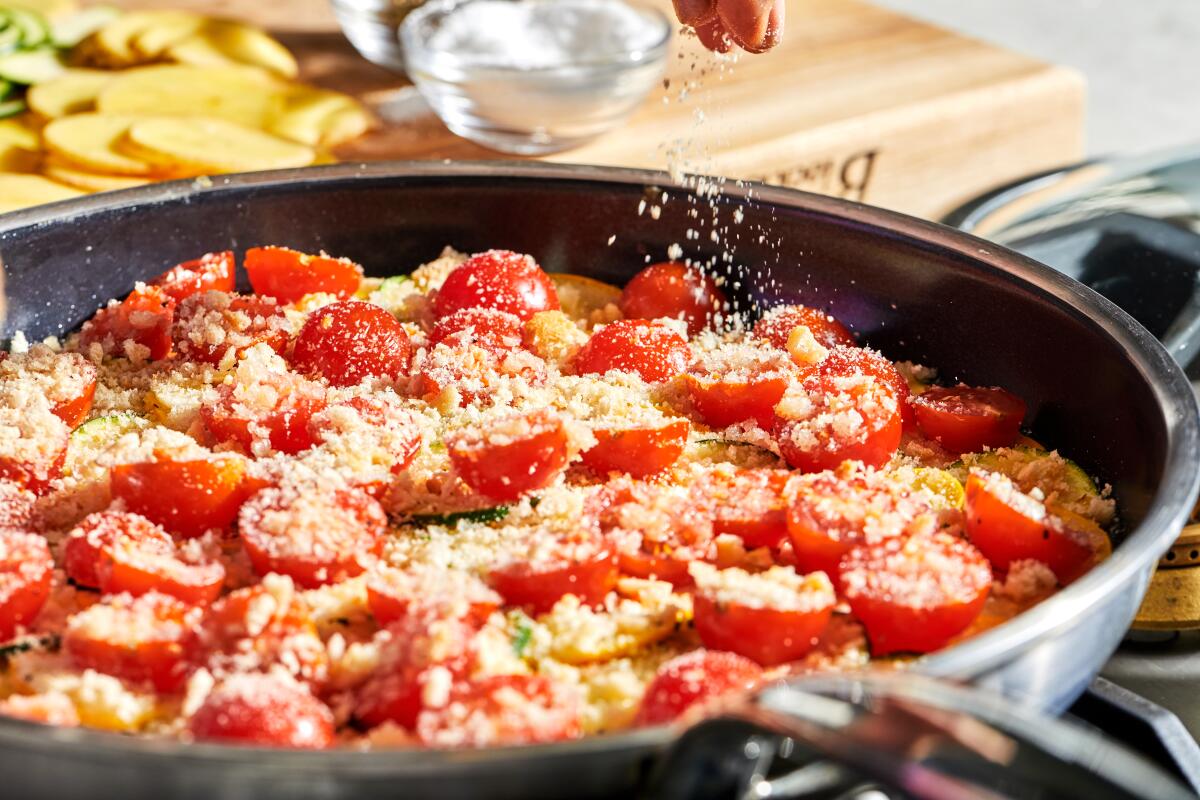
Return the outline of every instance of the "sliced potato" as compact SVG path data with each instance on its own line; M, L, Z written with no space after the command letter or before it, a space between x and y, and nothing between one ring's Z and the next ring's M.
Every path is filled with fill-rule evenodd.
M43 131L43 141L49 151L80 170L127 176L153 176L157 169L145 160L131 156L121 150L119 144L135 120L132 116L94 113L85 113L60 118L49 123Z
M128 129L127 140L139 153L164 166L178 165L207 172L233 172L305 166L313 163L315 156L314 149L219 118L201 118L162 117L137 121Z
M81 170L52 156L39 167L43 175L64 184L84 191L93 192L110 191L136 187L149 183L151 179L107 174Z
M210 20L186 38L174 43L166 49L166 57L183 64L206 65L242 64L260 67L284 78L295 78L298 73L298 65L291 52L276 40L261 30L238 22L219 20Z
M96 100L101 90L114 78L113 73L99 70L81 69L70 69L63 76L51 81L35 85L29 89L26 100L33 111L45 118L52 119L72 114L94 110Z
M185 39L204 27L207 21L204 17L194 14L181 14L181 15L162 20L139 31L132 38L132 48L145 61L158 60L174 44Z
M145 31L156 27L173 28L190 20L199 19L195 14L176 10L147 10L127 13L117 18L97 31L90 39L88 55L105 66L121 68L143 63L144 58L135 46L137 40Z
M29 150L36 150L40 148L41 142L41 134L39 129L33 125L28 116L0 120L0 147L13 146Z
M268 130L278 135L313 146L331 147L361 135L371 128L373 119L368 111L355 99L342 93L301 85L287 95L285 111L268 125Z
M621 292L621 288L588 277L566 273L551 273L550 277L554 283L559 299L562 311L578 323L583 324L587 330L597 324L610 321L620 316L618 309Z
M32 206L82 196L83 192L37 175L6 173L0 173L0 214Z
M110 114L217 117L251 127L262 128L282 110L284 101L281 86L261 70L248 67L200 67L185 65L161 65L132 70L117 78L102 90L97 100L97 110Z

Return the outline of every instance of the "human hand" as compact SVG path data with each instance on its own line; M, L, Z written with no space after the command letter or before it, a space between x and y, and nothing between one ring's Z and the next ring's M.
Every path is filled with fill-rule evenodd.
M714 52L729 52L735 44L750 53L762 53L772 48L782 39L785 11L785 0L673 0L676 13L682 23L693 27L703 45Z

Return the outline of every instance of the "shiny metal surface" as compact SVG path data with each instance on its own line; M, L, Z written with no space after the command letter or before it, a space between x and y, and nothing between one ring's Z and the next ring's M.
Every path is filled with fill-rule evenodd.
M1155 338L1105 298L1043 265L948 228L861 205L774 187L727 185L721 202L745 211L748 231L770 234L742 244L742 257L777 265L774 279L749 281L754 302L781 303L780 283L804 287L875 341L906 358L927 354L965 380L990 378L1033 396L1039 381L1053 381L1065 404L1076 403L1075 416L1064 418L1053 404L1041 410L1035 424L1056 427L1064 447L1107 462L1132 527L1110 560L1058 595L1011 622L916 664L920 672L964 680L1001 692L1018 704L1058 712L1082 691L1120 641L1141 599L1151 572L1188 514L1200 483L1200 433L1194 396L1185 377ZM236 248L271 242L337 250L369 264L409 263L408 239L420 236L476 246L538 247L552 269L564 266L611 280L625 280L640 264L645 241L665 250L690 224L685 205L664 206L663 221L654 223L632 212L649 187L685 195L666 174L574 165L418 164L347 165L224 177L209 184L178 182L101 195L0 216L0 252L10 269L8 334L19 327L41 336L79 324L103 298L128 290L134 279L150 275L168 260L221 240ZM395 795L465 797L601 796L630 790L676 732L656 728L557 745L473 752L297 753L156 742L0 720L0 764L23 798L65 796L82 781L134 798L231 796L329 798ZM962 332L911 329L915 321L933 322L937 313L983 332L970 359L964 358ZM1034 341L999 337L1012 323L1003 308L1020 309L1020 323ZM1054 330L1074 359L1064 362L1036 336ZM889 291L926 310L907 323ZM1098 380L1082 399L1070 388ZM603 247L611 232L619 234L616 246ZM944 297L945 287L974 286Z

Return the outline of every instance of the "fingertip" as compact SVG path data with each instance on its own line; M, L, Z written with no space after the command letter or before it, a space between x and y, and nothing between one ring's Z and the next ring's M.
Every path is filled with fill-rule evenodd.
M704 46L711 51L719 53L728 53L733 47L734 42L718 18L694 26L697 37Z
M673 0L674 9L677 17L682 24L686 25L697 26L715 19L717 14L716 5L716 0Z

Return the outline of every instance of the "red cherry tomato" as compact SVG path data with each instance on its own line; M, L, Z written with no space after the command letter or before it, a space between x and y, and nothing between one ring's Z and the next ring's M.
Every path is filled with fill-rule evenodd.
M850 375L821 374L806 381L808 405L798 411L799 416L793 417L790 409L776 421L775 437L782 454L790 466L803 472L816 472L835 468L846 460L858 460L869 466L880 467L889 462L899 446L902 433L902 420L898 398L890 383L871 374L857 372Z
M988 447L1004 447L1012 445L1018 437L1020 425L1026 413L1026 405L1020 398L1000 388L971 387L960 385L952 388L932 387L911 400L917 423L923 433L953 453L976 452Z
M593 606L601 604L608 593L615 588L619 576L616 557L598 541L588 536L581 536L572 540L561 539L549 550L560 555L556 557L540 557L534 560L519 560L500 565L491 571L489 579L492 586L503 598L507 605L528 607L535 614L547 613L560 598L567 594L573 594L586 605Z
M328 407L312 417L309 427L312 438L323 448L345 463L355 463L355 469L346 471L346 476L352 485L358 486L379 499L390 484L391 477L405 470L420 449L422 437L420 428L415 418L402 404L397 396L389 394L376 394L369 396L359 396Z
M321 749L332 747L335 742L334 718L330 709L302 686L289 684L275 677L259 674L247 674L234 677L212 691L188 721L188 731L196 741L213 741L262 747L283 747L299 749Z
M164 460L118 465L111 470L110 481L113 496L124 501L126 509L146 517L174 534L187 538L197 537L212 529L228 529L246 495L242 487L246 463L236 456L182 461Z
M900 409L902 423L909 425L915 422L915 415L911 406L910 391L907 381L892 362L878 352L864 347L837 346L831 349L828 355L817 367L819 374L824 377L852 377L856 375L865 375L873 377L888 385L893 391Z
M598 475L604 475L610 472L623 472L635 478L640 478L658 474L670 468L682 454L686 444L690 427L686 420L674 420L657 427L637 427L622 429L599 428L593 431L598 442L582 454L582 463Z
M734 534L742 539L748 549L776 546L787 534L787 502L783 496L790 474L787 470L747 469L731 474L714 472L697 481L691 491L697 505L704 504L712 509L714 534Z
M286 248L270 246L250 249L246 252L244 262L250 283L255 293L275 298L284 303L294 302L309 294L321 292L335 295L343 299L351 296L358 290L363 274L362 267L348 259L306 254Z
M144 356L152 360L159 360L170 354L172 345L171 331L176 301L160 288L155 286L143 286L131 292L123 302L112 301L82 326L79 347L85 351L94 344L99 344L106 355L122 356L140 355L136 348L130 352L128 345L136 345L145 350Z
M561 419L545 410L529 414L512 416L490 422L484 429L468 429L446 437L446 443L450 458L463 481L475 491L497 501L512 501L529 491L545 487L565 469L568 460L567 439Z
M297 371L326 378L333 386L353 386L368 378L383 378L396 379L407 373L411 361L412 347L408 336L396 318L379 306L359 301L346 301L330 304L312 312L302 328L294 346L292 364Z
M471 257L451 272L433 299L434 314L440 319L464 309L477 308L494 309L510 313L525 321L538 312L559 309L559 302L553 282L532 257L502 250L491 250Z
M139 515L116 511L95 512L84 518L66 537L62 551L64 571L75 584L87 588L100 588L99 566L103 551L119 536L158 539L163 546L173 545L170 537L164 530Z
M319 687L328 677L329 659L327 648L319 635L308 606L289 584L285 590L274 585L271 591L261 583L233 591L217 600L207 611L196 642L190 652L193 661L218 676L250 671L265 672L283 670L295 678Z
M597 330L578 352L573 363L578 374L604 374L612 370L634 373L647 382L665 381L684 371L690 358L690 348L682 337L664 325L643 320L618 320Z
M16 354L0 352L0 381L21 381L44 394L52 412L73 430L88 418L93 402L98 372L95 366L81 354L70 352L55 352L42 345L36 345L27 352Z
M1032 559L1046 564L1064 585L1084 572L1095 555L1085 535L1070 529L1065 522L1049 513L1042 503L1023 493L1006 477L993 473L985 477L972 473L967 479L964 509L968 537L998 570L1007 570L1014 561Z
M775 419L774 407L782 398L788 384L784 376L763 375L746 381L725 379L687 373L684 380L693 404L701 419L713 429L722 429L747 420L752 420L765 430L771 430Z
M555 742L582 736L578 695L543 675L497 675L459 683L451 690L448 702L438 707L424 710L417 720L416 733L424 745L436 747L484 747Z
M797 304L771 308L754 326L754 335L779 349L786 349L789 336L794 328L802 325L808 327L811 333L818 343L828 348L840 345L856 346L856 339L843 325L830 315L817 309Z
M981 611L992 584L992 574L987 559L969 543L945 532L925 532L890 540L879 545L864 545L852 549L841 562L841 588L854 614L865 627L873 655L878 656L899 652L926 653L942 647L970 624Z
M38 495L46 493L52 483L62 472L71 430L50 408L46 398L40 393L18 393L0 400L0 426L10 434L0 439L0 481L12 482Z
M256 572L261 576L272 572L288 575L299 585L310 588L336 582L362 573L382 548L387 519L380 504L359 488L285 484L258 492L243 505L238 515L238 529L246 552Z
M36 503L36 495L14 482L6 480L0 480L0 532L15 531L23 531L31 527Z
M523 321L515 315L498 309L488 308L465 308L438 319L430 336L430 346L445 343L453 348L474 345L494 354L501 355L522 346L524 327Z
M181 263L159 275L147 283L160 288L178 303L193 295L208 291L233 292L235 288L236 267L234 254L231 250L206 254L199 258Z
M821 570L836 582L842 557L858 544L878 544L886 539L902 535L906 525L917 516L932 511L926 502L901 483L881 474L854 470L842 470L838 472L806 475L789 482L787 489L791 502L787 517L787 525L796 561L805 572Z
M741 590L708 587L702 582L693 596L695 628L704 646L712 650L727 650L748 658L764 666L772 666L798 660L811 650L829 622L836 599L832 585L823 574L818 573L798 583L791 568L777 567L770 571L783 570L788 576L788 586L779 589L794 589L786 603L780 604L770 595L756 597L752 588ZM750 584L769 579L760 576L744 578Z
M184 686L190 668L186 656L194 639L201 609L164 594L153 592L136 597L125 594L110 596L74 615L68 620L63 639L64 648L76 666L82 669L91 669L135 683L147 682L160 692L176 692Z
M211 440L216 443L233 442L251 454L258 455L264 446L285 454L295 454L315 445L309 426L312 417L326 406L325 389L318 384L290 373L266 373L254 385L224 384L217 387L215 399L202 403L201 417ZM263 407L265 397L274 400L270 408Z
M411 373L419 378L415 394L431 402L439 402L438 394L452 389L458 396L458 406L475 404L488 405L497 389L505 388L511 378L519 378L522 382L535 386L544 385L546 378L546 365L543 360L525 350L510 351L507 355L499 355L474 344L467 345L444 342L424 351Z
M52 409L53 413L61 419L73 430L87 420L93 404L96 387L96 368L88 362L83 362L87 365L80 364L81 372L85 375L81 390L72 397L67 397L57 400Z
M49 596L54 563L45 539L34 533L15 530L0 531L0 641L7 641L13 637L18 628L32 621L38 614Z
M368 680L358 688L354 709L354 718L367 727L374 727L390 721L412 730L424 706L423 691L432 676L447 676L455 680L465 678L475 661L475 641L478 629L463 619L416 614L406 615L387 628L381 650L379 665Z
M646 690L636 721L641 725L654 725L672 722L691 708L727 694L748 690L762 679L762 669L756 663L734 653L699 649L676 657L661 666Z
M500 595L474 574L463 571L411 566L402 570L390 567L382 567L372 571L367 582L368 607L379 626L386 626L411 614L431 611L437 614L460 610L465 602L465 619L472 624L482 625L503 602Z
M652 320L662 318L672 318L686 320L689 336L694 336L704 329L714 314L722 313L728 302L724 294L713 279L701 271L677 262L662 262L644 268L627 283L620 298L619 307L626 318Z
M178 308L172 330L172 337L177 352L181 358L218 365L232 348L234 358L241 358L246 351L257 344L265 344L277 353L283 354L289 341L289 325L283 308L275 298L214 292L204 292L185 299Z

